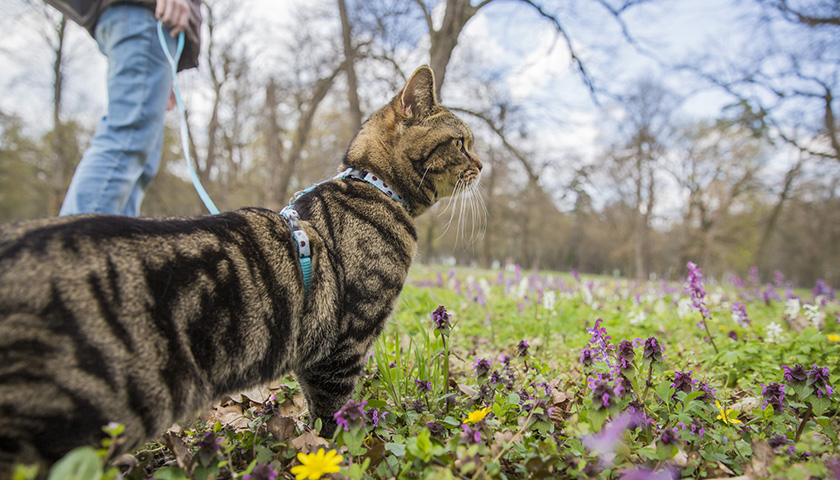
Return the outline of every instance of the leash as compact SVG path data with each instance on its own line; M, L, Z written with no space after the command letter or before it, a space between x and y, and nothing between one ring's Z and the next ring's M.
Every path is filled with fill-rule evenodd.
M170 65L173 83L173 89L177 107L180 115L180 137L185 160L189 170L193 185L208 211L212 214L216 214L220 213L218 209L204 188L190 160L190 155L188 129L185 109L177 79L177 69L178 61L183 51L185 40L185 35L183 31L178 34L177 47L175 58L170 54L163 30L163 24L161 20L158 20L157 25L158 39L163 50Z

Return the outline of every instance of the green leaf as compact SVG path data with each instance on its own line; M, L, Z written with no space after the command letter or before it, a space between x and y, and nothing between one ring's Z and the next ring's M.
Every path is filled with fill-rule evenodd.
M154 478L161 480L189 480L187 476L181 468L175 467L164 467L154 472Z
M53 466L48 476L48 480L100 480L103 474L102 465L100 458L96 450L91 447L80 447L71 451Z
M398 443L385 443L385 449L393 454L398 457L405 457L406 449L406 445Z
M453 428L457 427L461 425L461 422L451 416L448 416L441 420L440 423L448 428Z
M356 480L361 480L365 473L371 462L370 458L366 458L363 464L354 463L347 468L342 470L345 475Z
M813 411L816 416L821 416L830 406L830 399L826 396L820 397L814 396L809 399L810 404L812 405Z

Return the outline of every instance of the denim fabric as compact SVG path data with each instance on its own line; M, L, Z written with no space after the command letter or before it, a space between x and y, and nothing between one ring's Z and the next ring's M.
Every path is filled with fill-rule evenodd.
M95 37L101 52L108 58L108 112L101 120L94 135L75 172L59 215L89 213L105 213L138 216L144 195L159 166L163 139L164 117L172 83L170 68L158 39L155 18L152 10L141 6L126 4L119 4L107 8L100 17L95 30ZM174 56L176 43L165 28L170 51Z

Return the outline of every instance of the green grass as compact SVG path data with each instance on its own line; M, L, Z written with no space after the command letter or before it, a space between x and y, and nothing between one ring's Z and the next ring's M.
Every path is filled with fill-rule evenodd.
M391 322L377 343L354 399L365 403L365 417L333 439L320 439L310 431L301 415L301 392L291 377L277 383L272 400L229 401L226 408L242 412L238 423L209 419L194 422L175 435L183 448L176 453L155 443L135 454L140 464L126 478L252 478L294 478L289 470L300 463L297 455L335 449L342 457L340 475L356 478L524 478L708 478L743 475L785 478L828 478L840 474L838 394L822 395L827 385L837 384L840 350L837 299L786 315L784 300L758 301L766 287L705 286L710 318L707 323L718 352L705 340L698 311L682 312L677 303L686 296L682 285L585 276L578 280L568 273L505 272L417 267L412 272ZM607 359L583 365L580 350L593 347L593 335L605 341ZM617 348L623 339L632 343L635 357L620 369L621 387L617 390ZM762 397L764 386L783 381L785 396L776 409ZM785 381L783 367L799 364L812 373L803 382ZM436 329L430 314L442 304L451 315L452 328ZM740 326L732 318L731 303L744 300L751 324ZM645 357L645 341L653 337L664 349L662 359ZM90 450L65 457L65 464L91 465ZM812 302L811 291L795 291L803 304ZM516 355L521 340L531 344L525 357ZM475 366L480 359L491 363L484 376ZM479 412L490 412L475 424L465 420ZM98 468L105 478L114 478L116 470ZM828 367L828 378L822 378L813 366ZM548 291L557 297L551 306L544 303ZM774 290L783 300L785 290Z

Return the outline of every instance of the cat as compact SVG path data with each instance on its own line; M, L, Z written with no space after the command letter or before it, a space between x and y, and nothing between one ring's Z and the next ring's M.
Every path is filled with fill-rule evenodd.
M381 185L351 177L333 178L314 187L293 201L311 248L311 285L306 287L297 244L293 241L290 221L270 209L248 208L211 216L159 219L96 215L52 218L5 225L0 230L0 478L4 478L13 462L51 464L77 445L99 445L103 425L117 421L125 426L123 452L139 445L221 396L259 385L293 371L302 387L312 422L322 420L322 435L329 437L337 427L333 414L350 398L372 345L384 327L404 283L418 246L414 220L442 197L476 190L482 164L473 150L474 138L467 125L436 99L434 73L426 66L416 70L401 91L368 119L349 145L340 168L362 170Z

